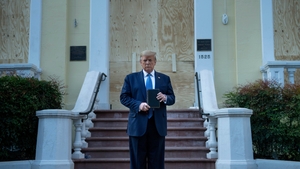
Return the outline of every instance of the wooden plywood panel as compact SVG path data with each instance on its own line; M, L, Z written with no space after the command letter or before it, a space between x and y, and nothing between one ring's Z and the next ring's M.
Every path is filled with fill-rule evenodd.
M139 53L146 49L151 49L157 51L157 21L157 11L156 13L157 6L157 2L152 0L153 1L135 0L111 0L110 3L111 21L110 25L111 29L111 61L126 61L131 60L131 56L133 52Z
M300 59L300 0L288 0L290 1L282 0L273 0L273 7L274 29L274 37L275 59L278 60L282 60L299 61ZM295 83L300 84L300 71L296 69L295 76ZM288 83L288 74L285 70L285 83Z
M274 0L273 3L273 7L274 29L274 38L275 52L275 56L276 60L300 60L300 1L298 0L288 0L290 1L282 0Z
M28 58L29 38L29 24L30 16L29 18L30 10L30 0L15 1L7 0L0 0L0 34L1 32L0 41L0 63L27 63Z
M110 0L111 30L110 34L111 38L110 73L110 102L113 109L128 109L119 102L119 97L125 76L132 71L131 63L132 53L137 52L136 67L136 71L141 71L141 67L139 63L139 53L146 49L151 49L157 52L157 63L154 69L170 76L176 97L176 103L168 109L178 109L187 108L194 105L194 43L193 45L194 38L193 34L194 30L193 21L193 0ZM176 65L177 69L175 73L172 72L172 54L176 54Z
M194 60L193 50L194 48L194 17L194 9L193 11L194 1L192 0L159 0L159 4L158 13L159 11L158 20L158 26L159 48L160 54L164 60L171 60L172 53L174 53L178 56L177 59L178 61L185 60Z

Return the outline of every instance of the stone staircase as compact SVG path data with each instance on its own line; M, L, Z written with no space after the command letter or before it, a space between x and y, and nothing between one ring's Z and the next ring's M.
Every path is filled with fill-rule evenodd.
M91 137L85 139L90 147L82 149L82 153L84 153L87 159L79 159L73 160L75 165L75 169L129 169L130 167L129 150L128 137L126 133L128 111L120 110L96 110L95 113L97 118L93 119L94 127L89 129L91 133ZM209 152L209 149L204 146L207 139L204 135L205 128L202 126L204 121L200 116L198 110L188 109L186 110L168 110L168 135L166 136L165 159L165 169L215 169L215 159L207 159L205 154Z

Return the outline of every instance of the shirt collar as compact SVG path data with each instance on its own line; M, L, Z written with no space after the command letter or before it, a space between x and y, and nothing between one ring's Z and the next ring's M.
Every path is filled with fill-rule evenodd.
M146 77L148 74L144 69L143 72L144 77ZM154 77L154 69L150 74Z

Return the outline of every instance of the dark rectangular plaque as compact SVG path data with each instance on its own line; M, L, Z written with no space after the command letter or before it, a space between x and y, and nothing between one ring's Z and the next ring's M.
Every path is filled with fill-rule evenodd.
M211 39L197 39L197 51L211 51Z
M70 61L85 61L86 59L86 46L71 46L70 49Z

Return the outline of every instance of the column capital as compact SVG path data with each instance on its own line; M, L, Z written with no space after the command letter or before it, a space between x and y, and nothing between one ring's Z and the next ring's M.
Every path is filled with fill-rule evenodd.
M224 108L217 110L215 114L216 117L218 118L235 117L249 117L253 114L253 110L245 108Z

